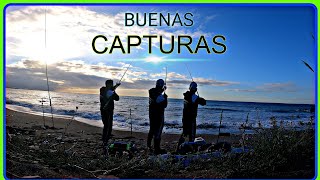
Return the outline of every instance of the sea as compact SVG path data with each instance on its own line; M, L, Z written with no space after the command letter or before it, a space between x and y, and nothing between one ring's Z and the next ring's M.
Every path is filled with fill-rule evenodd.
M272 122L278 126L282 126L289 128L302 129L310 123L311 119L315 115L310 110L313 105L305 104L290 104L268 103L246 102L216 101L210 99L205 106L199 106L197 120L197 133L206 134L218 134L220 126L220 132L235 134L240 134L243 130L240 126L245 124L246 129L246 133L254 133L259 128L269 128L273 126ZM99 105L100 107L99 95L89 94L82 94L58 92L50 92L52 103L53 117L66 117L89 124L102 127L103 125L101 119ZM113 129L130 131L141 132L148 132L149 128L148 105L148 97L143 97L121 96L119 101L115 103ZM51 116L51 111L49 103L47 91L18 89L6 88L6 108L21 112L39 115ZM182 123L183 99L168 99L168 106L165 111L165 123L163 133L181 134L182 130ZM47 124L50 125L50 121L48 120Z

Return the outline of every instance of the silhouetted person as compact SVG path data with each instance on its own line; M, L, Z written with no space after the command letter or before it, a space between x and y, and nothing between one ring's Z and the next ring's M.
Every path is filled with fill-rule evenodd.
M102 138L104 146L105 149L107 145L111 135L113 122L114 101L119 101L119 97L116 93L115 90L120 84L117 83L116 86L113 86L113 81L111 80L106 80L105 84L106 86L100 88L100 109L101 113L102 121L104 125L103 130L103 134Z
M149 115L150 129L148 135L147 141L147 145L150 150L152 150L152 146L151 145L153 137L154 139L154 153L157 154L162 154L167 152L165 150L160 148L161 136L164 124L164 113L165 109L167 106L167 96L164 92L166 88L163 80L159 79L156 83L156 87L149 90Z
M179 138L179 142L178 146L184 142L184 137L188 136L189 138L189 142L193 142L195 138L196 134L196 122L198 107L199 104L203 106L206 105L206 100L203 98L199 97L195 94L197 91L197 83L193 82L191 82L190 86L188 91L183 94L184 96L184 104L182 121L183 125L183 132L180 139Z

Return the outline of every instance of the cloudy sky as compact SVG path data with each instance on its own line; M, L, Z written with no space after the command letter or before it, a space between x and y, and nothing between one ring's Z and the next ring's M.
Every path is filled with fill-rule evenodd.
M194 79L199 85L199 94L208 99L217 100L294 103L314 103L314 74L300 60L304 60L315 68L314 32L314 11L312 7L240 7L175 5L169 6L161 5L133 6L8 6L6 12L6 86L10 88L17 88L43 90L47 89L46 82L45 69L47 61L50 84L50 89L54 91L97 94L107 78L119 80L126 68L131 65L118 90L119 95L140 96L147 96L147 90L155 85L155 81L159 78L165 78L165 66L168 70L167 81L168 89L167 93L170 98L182 98L182 93L187 90L191 79L186 67L188 66ZM159 43L152 43L153 54L148 54L148 40L143 40L141 46L132 49L131 54L123 54L117 49L111 54L96 54L91 47L92 39L99 34L106 36L111 41L104 44L100 43L100 48L104 45L110 46L111 42L115 35L119 35L126 47L126 35L163 35L166 49L170 48L170 36L187 35L192 36L195 46L200 36L204 35L210 43L213 36L220 34L226 36L227 51L223 54L207 54L205 50L199 50L199 54L182 53L178 55L176 46L174 54L160 54L159 49ZM178 14L183 15L188 12L192 12L194 24L190 27L173 26L152 27L148 26L140 27L136 26L128 27L124 26L124 16L125 12L139 13L150 12ZM46 12L46 32L45 29L45 10Z

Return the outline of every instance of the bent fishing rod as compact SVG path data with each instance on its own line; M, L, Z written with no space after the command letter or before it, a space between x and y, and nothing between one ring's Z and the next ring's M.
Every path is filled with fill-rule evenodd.
M189 73L190 77L192 81L193 82L194 82L193 78L191 74L191 72L188 67L186 63L185 64L185 65L187 69L187 70ZM196 91L198 96L200 97L198 91L199 90Z
M122 80L127 72L131 65L130 63L129 65L120 79L117 84L113 87L113 91L115 91L117 87L119 87ZM103 109L107 109L106 108L111 100L113 99L110 97L104 106Z
M120 87L120 84L122 80L127 72L131 65L130 63L129 65L126 69L124 73L118 82L117 84L116 82L116 84L113 88L114 91L119 85Z

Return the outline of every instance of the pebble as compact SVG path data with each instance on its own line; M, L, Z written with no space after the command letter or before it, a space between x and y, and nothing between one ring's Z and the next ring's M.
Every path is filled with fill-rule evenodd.
M28 147L31 149L38 150L40 149L39 146L36 146L32 145Z

